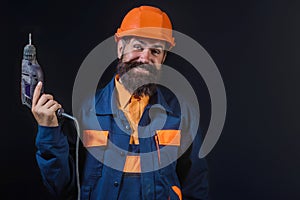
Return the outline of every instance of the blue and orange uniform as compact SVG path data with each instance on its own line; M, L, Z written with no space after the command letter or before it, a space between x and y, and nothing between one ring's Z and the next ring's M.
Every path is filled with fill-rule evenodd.
M88 100L84 102L79 114L80 118L82 134L81 162L84 166L80 169L81 199L99 200L104 199L117 200L136 199L151 200L208 199L208 182L206 161L195 156L198 152L201 142L201 133L193 133L196 137L197 144L190 145L192 140L188 124L193 114L182 116L180 106L175 96L165 88L158 86L154 96L135 97L130 95L118 81L115 76L105 87L97 91L93 101ZM53 195L60 199L76 198L76 180L74 159L70 152L68 134L64 133L62 127L45 127L39 126L36 141L37 150L36 157L45 185Z

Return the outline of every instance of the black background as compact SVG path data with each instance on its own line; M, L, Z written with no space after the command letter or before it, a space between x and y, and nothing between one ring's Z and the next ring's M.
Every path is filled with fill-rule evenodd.
M45 74L45 90L53 95L63 106L67 112L71 112L72 89L76 74L82 62L91 50L104 40L114 34L126 12L133 7L143 4L155 5L167 12L172 20L174 29L188 35L204 47L218 67L226 87L227 101L227 116L222 134L216 145L207 157L210 170L210 200L231 199L239 200L268 199L300 199L299 182L300 178L299 111L299 83L300 21L300 1L269 1L265 0L233 1L132 1L83 1L79 2L41 1L10 1L2 6L1 40L1 104L2 126L0 190L0 199L47 199L48 195L43 186L35 158L35 146L36 124L29 110L20 103L20 76L22 52L28 41L28 32L33 33L33 42L38 52L37 56ZM209 116L209 102L203 99L201 107L206 115ZM196 85L197 92L207 93ZM204 119L203 126L207 125L208 121ZM190 79L194 84L197 80Z

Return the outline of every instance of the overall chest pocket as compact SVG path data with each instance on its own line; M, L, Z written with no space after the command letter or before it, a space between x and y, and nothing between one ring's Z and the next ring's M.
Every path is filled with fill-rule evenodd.
M104 154L108 144L109 131L103 130L84 130L83 132L82 141L83 145L87 150L87 155L88 153L85 163L85 165L89 166L90 168L94 167L89 164L91 163L95 165L97 164L96 161L98 161L103 164Z
M155 137L156 148L159 164L159 165L163 167L167 166L172 163L178 159L178 150L180 146L181 138L181 130L170 129L168 130L156 130ZM164 170L160 170L162 174Z
M84 130L82 140L84 147L88 148L93 147L105 147L107 144L108 139L109 131L97 130Z
M158 145L171 146L180 146L181 134L180 136L181 131L179 130L156 130L157 142L160 144Z

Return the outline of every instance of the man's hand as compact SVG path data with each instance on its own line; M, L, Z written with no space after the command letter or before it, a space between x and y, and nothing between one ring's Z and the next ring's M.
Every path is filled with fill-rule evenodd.
M36 87L34 91L32 102L32 108L31 110L36 120L39 125L44 126L53 127L58 126L58 120L55 113L58 109L62 107L58 102L54 100L52 95L48 94L43 94L40 96L41 91L42 87L42 82L39 82Z

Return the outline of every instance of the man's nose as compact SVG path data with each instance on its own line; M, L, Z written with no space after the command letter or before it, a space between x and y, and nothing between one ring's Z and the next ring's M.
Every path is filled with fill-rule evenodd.
M144 48L142 52L140 52L140 53L138 61L144 63L148 64L149 62L150 64L151 57L151 53L150 49L146 48L145 49Z

